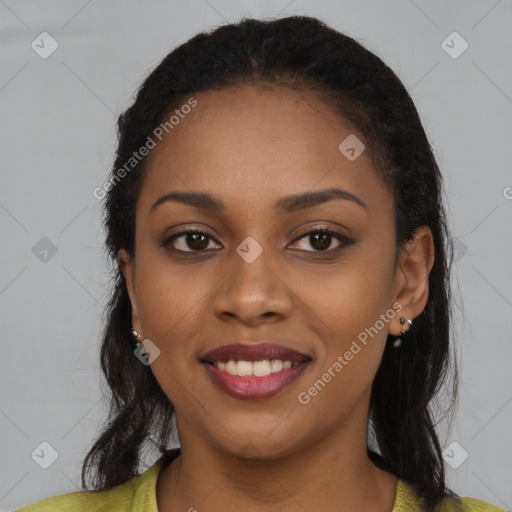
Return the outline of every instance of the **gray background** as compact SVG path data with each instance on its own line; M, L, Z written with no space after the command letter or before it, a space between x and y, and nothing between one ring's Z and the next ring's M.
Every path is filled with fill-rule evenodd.
M462 296L456 319L458 337L457 350L462 363L460 405L451 433L442 437L443 449L454 441L460 444L447 450L453 460L469 456L456 470L446 466L450 483L460 494L474 496L507 508L512 508L512 443L510 439L512 408L510 317L512 313L512 172L512 117L512 4L511 0L453 1L392 0L312 1L192 0L186 3L157 1L26 1L0 0L1 51L0 106L2 149L0 153L1 185L0 194L1 246L0 294L2 350L0 422L1 436L0 510L10 510L41 498L79 490L80 464L105 413L101 396L98 351L102 309L107 297L108 268L104 252L99 202L93 197L93 189L102 184L114 159L116 116L129 105L137 85L168 51L198 31L246 16L262 17L301 14L316 16L359 40L392 67L412 94L445 176L451 226L458 250L453 279ZM43 60L30 45L45 30L60 45L52 55ZM45 441L58 452L58 457L48 469L42 469L30 455ZM468 50L453 59L441 45L454 30L469 43ZM460 40L447 40L453 51L461 49ZM148 454L147 466L157 457Z

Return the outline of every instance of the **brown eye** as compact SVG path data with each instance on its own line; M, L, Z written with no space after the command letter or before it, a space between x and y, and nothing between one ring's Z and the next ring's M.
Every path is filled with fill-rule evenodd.
M177 251L186 252L198 252L207 249L209 244L213 239L205 232L198 230L187 230L174 235L169 238L165 241L165 245L168 246Z
M328 249L331 244L332 240L332 235L328 233L323 232L319 232L309 236L312 246L317 250L323 250Z
M303 240L307 240L313 249L313 251L306 248L299 247L300 250L305 250L309 252L329 252L334 251L348 245L350 241L345 237L336 231L326 228L318 229L304 234L293 243L296 244ZM333 239L339 241L338 246L330 249Z

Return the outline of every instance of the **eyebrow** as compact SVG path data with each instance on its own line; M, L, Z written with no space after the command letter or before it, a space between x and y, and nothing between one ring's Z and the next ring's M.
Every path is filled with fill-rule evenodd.
M334 199L339 199L351 201L366 209L369 209L365 202L357 196L345 190L337 188L330 188L311 192L291 195L281 198L276 202L274 207L277 212L284 213L290 213L295 211L313 207ZM150 214L160 205L167 202L178 202L190 206L216 213L220 213L226 211L227 207L221 198L207 193L193 192L171 192L159 198L150 208Z

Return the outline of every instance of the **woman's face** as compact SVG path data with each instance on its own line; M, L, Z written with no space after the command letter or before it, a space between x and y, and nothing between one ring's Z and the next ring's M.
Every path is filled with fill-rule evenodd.
M137 207L135 260L130 262L125 253L120 260L127 280L133 307L133 325L161 351L150 366L164 392L175 406L180 436L198 440L228 452L279 456L340 434L365 436L371 385L381 359L387 335L400 333L399 316L413 317L398 304L402 272L395 272L395 244L394 211L391 192L373 169L367 150L354 159L351 150L339 145L355 132L311 95L301 95L284 88L247 86L193 95L198 104L175 125L148 157L146 174ZM210 195L215 200L161 200L164 195L173 193ZM296 198L335 188L344 192L328 197ZM207 235L183 235L170 239L183 230L200 230ZM278 345L259 352L252 349L264 342ZM239 351L229 347L208 355L214 349L231 344L240 344ZM299 364L286 369L285 359ZM332 230L336 235L323 234L321 230ZM247 372L254 376L231 375Z

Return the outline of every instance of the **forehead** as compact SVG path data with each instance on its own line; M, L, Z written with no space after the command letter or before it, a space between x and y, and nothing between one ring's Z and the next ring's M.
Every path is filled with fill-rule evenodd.
M354 160L349 160L339 149L340 144L349 137L357 137L362 143L365 138L339 115L335 114L311 92L300 92L280 86L249 85L193 94L198 104L186 114L182 114L180 120L148 156L145 179L141 201L146 202L173 190L207 190L226 197L226 202L240 200L241 193L245 200L275 200L280 196L339 185L358 196L373 197L373 203L381 197L388 199L386 187L374 169L368 152L364 151Z

